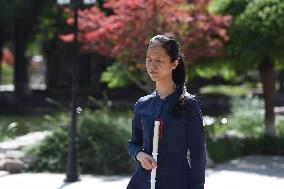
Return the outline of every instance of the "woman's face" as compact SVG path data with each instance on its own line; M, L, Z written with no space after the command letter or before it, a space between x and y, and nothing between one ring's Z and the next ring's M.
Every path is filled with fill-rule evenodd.
M146 68L148 73L150 77L153 81L158 81L163 80L167 78L167 79L172 77L172 70L176 68L177 64L177 61L173 62L172 63L170 58L164 49L160 47L151 47L153 48L148 48L147 52L146 61Z

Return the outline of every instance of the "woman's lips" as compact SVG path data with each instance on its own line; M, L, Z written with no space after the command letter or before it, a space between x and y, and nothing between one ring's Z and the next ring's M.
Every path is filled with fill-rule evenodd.
M159 72L151 72L153 71L149 72L151 74L157 74Z

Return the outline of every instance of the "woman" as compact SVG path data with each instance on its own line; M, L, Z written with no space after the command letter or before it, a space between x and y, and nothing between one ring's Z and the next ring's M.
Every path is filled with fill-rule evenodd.
M152 169L157 168L156 173L156 189L203 189L205 181L205 166L206 162L204 129L199 105L196 99L186 91L185 82L185 66L179 48L179 44L173 38L163 35L157 35L149 41L147 49L146 65L147 71L150 77L156 84L156 90L151 94L140 98L135 104L134 113L132 121L132 135L129 141L129 154L138 164L136 171L128 184L127 189L150 189L150 177ZM154 122L157 119L161 120L163 125L159 139L159 145L157 162L151 157L152 151L153 132ZM191 155L187 158L188 150Z

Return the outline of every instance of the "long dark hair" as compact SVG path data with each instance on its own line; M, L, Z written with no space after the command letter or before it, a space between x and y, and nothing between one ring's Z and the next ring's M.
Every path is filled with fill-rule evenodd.
M155 35L149 42L147 46L147 48L160 47L164 49L170 58L172 63L173 62L177 60L179 61L179 63L176 68L172 71L172 78L176 86L175 90L179 90L176 92L179 92L180 96L178 102L174 105L173 110L176 112L178 112L184 108L186 99L185 95L187 91L185 83L185 78L186 74L185 69L185 64L182 56L180 50L179 43L172 37L165 35Z

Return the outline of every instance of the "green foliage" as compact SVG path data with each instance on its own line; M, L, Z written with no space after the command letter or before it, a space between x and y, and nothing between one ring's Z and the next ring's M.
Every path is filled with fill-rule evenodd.
M4 115L0 116L0 141L13 138L22 135L26 134L30 132L46 130L51 130L53 126L50 122L51 119L53 115L43 114L39 115Z
M233 129L244 134L248 137L253 137L255 138L265 134L264 131L264 101L257 98L245 98L243 99L236 97L232 100L232 111L231 109L232 114L228 117L228 124L230 129Z
M243 155L261 154L264 155L284 155L284 150L283 146L284 140L284 136L282 135L276 138L272 138L267 136L262 136L256 139L252 138L245 139L243 142L244 145L243 146L242 151Z
M14 66L10 65L3 63L5 64L1 64L2 68L2 84L12 84L13 82L13 67Z
M275 123L276 121L277 130L277 134L280 136L284 136L284 116L283 115L279 116L281 115L277 115L276 118Z
M281 0L248 0L244 1L238 0L233 0L227 1L215 0L212 4L214 11L225 14L232 14L234 17L234 21L230 28L229 33L231 40L227 48L230 55L239 59L239 62L243 63L247 68L255 68L260 61L265 55L269 55L275 59L279 59L283 60L283 54L282 50L284 46L284 2Z
M26 25L28 27L32 27L30 38L27 45L27 55L30 56L37 54L43 54L42 45L43 42L47 42L51 43L52 40L57 37L58 31L62 30L63 16L63 10L58 10L60 9L55 0L54 1L44 0L39 1L29 0L21 1L23 0L15 0L11 1L3 0L0 3L0 17L2 21L5 25L4 32L8 39L13 31L12 31L14 21L12 20L19 18L28 23L33 19L33 24ZM61 25L57 24L61 22Z
M68 28L64 22L64 18L67 18L69 15L62 10L55 2L51 3L48 1L43 1L41 6L43 7L37 20L37 25L35 26L34 33L31 40L28 42L27 49L27 55L31 56L37 54L45 54L44 50L48 49L49 50L55 47L50 47L50 45L54 45L54 41L58 39L58 35Z
M284 155L283 145L284 141L284 137L283 135L276 138L271 138L266 136L262 136L258 138L243 138L245 139L237 138L222 138L214 140L207 138L207 146L210 156L215 163L220 163L243 156L250 155Z
M101 80L102 82L106 82L107 83L109 88L116 88L125 86L130 83L126 73L122 67L123 66L119 63L115 63L113 64L107 68L107 70L102 73Z
M232 108L231 113L228 117L228 130L234 130L238 132L243 133L246 137L251 138L258 138L264 135L265 135L264 114L265 110L264 109L264 103L263 99L260 99L256 97L251 98L247 97L245 98L235 97L232 101ZM276 115L275 122L277 135L280 136L284 134L284 116L282 115Z
M284 153L283 147L284 133L284 116L276 115L276 124L277 138L272 138L265 136L264 126L263 122L264 106L264 101L256 97L252 98L245 98L235 97L232 101L232 106L231 113L227 116L216 118L214 118L215 122L213 125L206 127L207 141L207 147L211 158L216 162L222 162L245 155L257 154L270 155L283 155ZM227 119L227 123L220 123L223 118ZM236 133L232 135L228 133Z
M213 86L209 85L209 86L202 87L200 90L200 93L204 94L208 94L212 93L217 94L222 94L228 96L243 96L247 94L249 89L248 86L244 85L240 86L235 86L219 85Z
M207 136L206 145L209 152L210 156L215 163L219 163L227 161L241 156L242 154L242 149L243 145L240 140L241 139L235 138L223 138L215 140L212 140L212 138L208 138Z
M196 76L204 78L209 79L216 76L219 76L223 78L228 81L236 80L237 78L237 74L230 63L230 62L227 61L223 59L217 59L217 58L213 60L212 59L208 60L206 59L202 59L198 60L198 64L190 65L190 67L188 70L189 74L191 77Z
M44 54L43 53L43 51L41 45L38 41L30 41L27 46L28 46L27 49L27 50L26 54L31 57L34 55Z
M132 83L133 82L129 79L130 77L136 80L140 80L138 79L142 77L141 70L139 70L137 69L130 72L129 73L128 67L118 62L116 62L107 68L107 70L102 73L101 80L102 82L106 82L107 83L109 88L115 88L124 87Z
M231 113L228 115L224 115L219 117L213 118L215 121L213 125L209 126L208 131L210 133L210 137L214 137L216 135L223 134L229 131L231 131L242 134L246 137L251 138L258 138L265 134L264 123L264 101L256 97L232 97L231 104ZM277 115L275 120L276 124L276 129L278 137L284 133L284 116L280 115ZM222 124L221 121L223 118L227 120L225 124Z
M265 0L261 1L251 1L247 6L244 12L236 19L235 26L233 31L235 36L238 36L240 44L244 47L243 52L245 50L251 53L256 51L258 55L262 55L269 52L276 57L282 55L283 53L281 49L283 48L284 38L284 2L277 0Z
M209 6L209 11L213 13L218 13L234 15L234 16L237 15L241 14L249 2L251 0L211 0Z
M77 134L78 132L78 157L80 172L91 174L118 174L129 173L129 163L125 160L129 160L127 145L130 134L130 122L128 114L116 113L106 109L94 112L86 110L81 114L79 116ZM41 144L34 147L28 151L28 154L32 154L39 157L36 163L30 169L34 171L41 171L64 172L65 170L68 145L68 129L70 125L70 119L65 114L51 121L55 128L52 135L46 138Z

